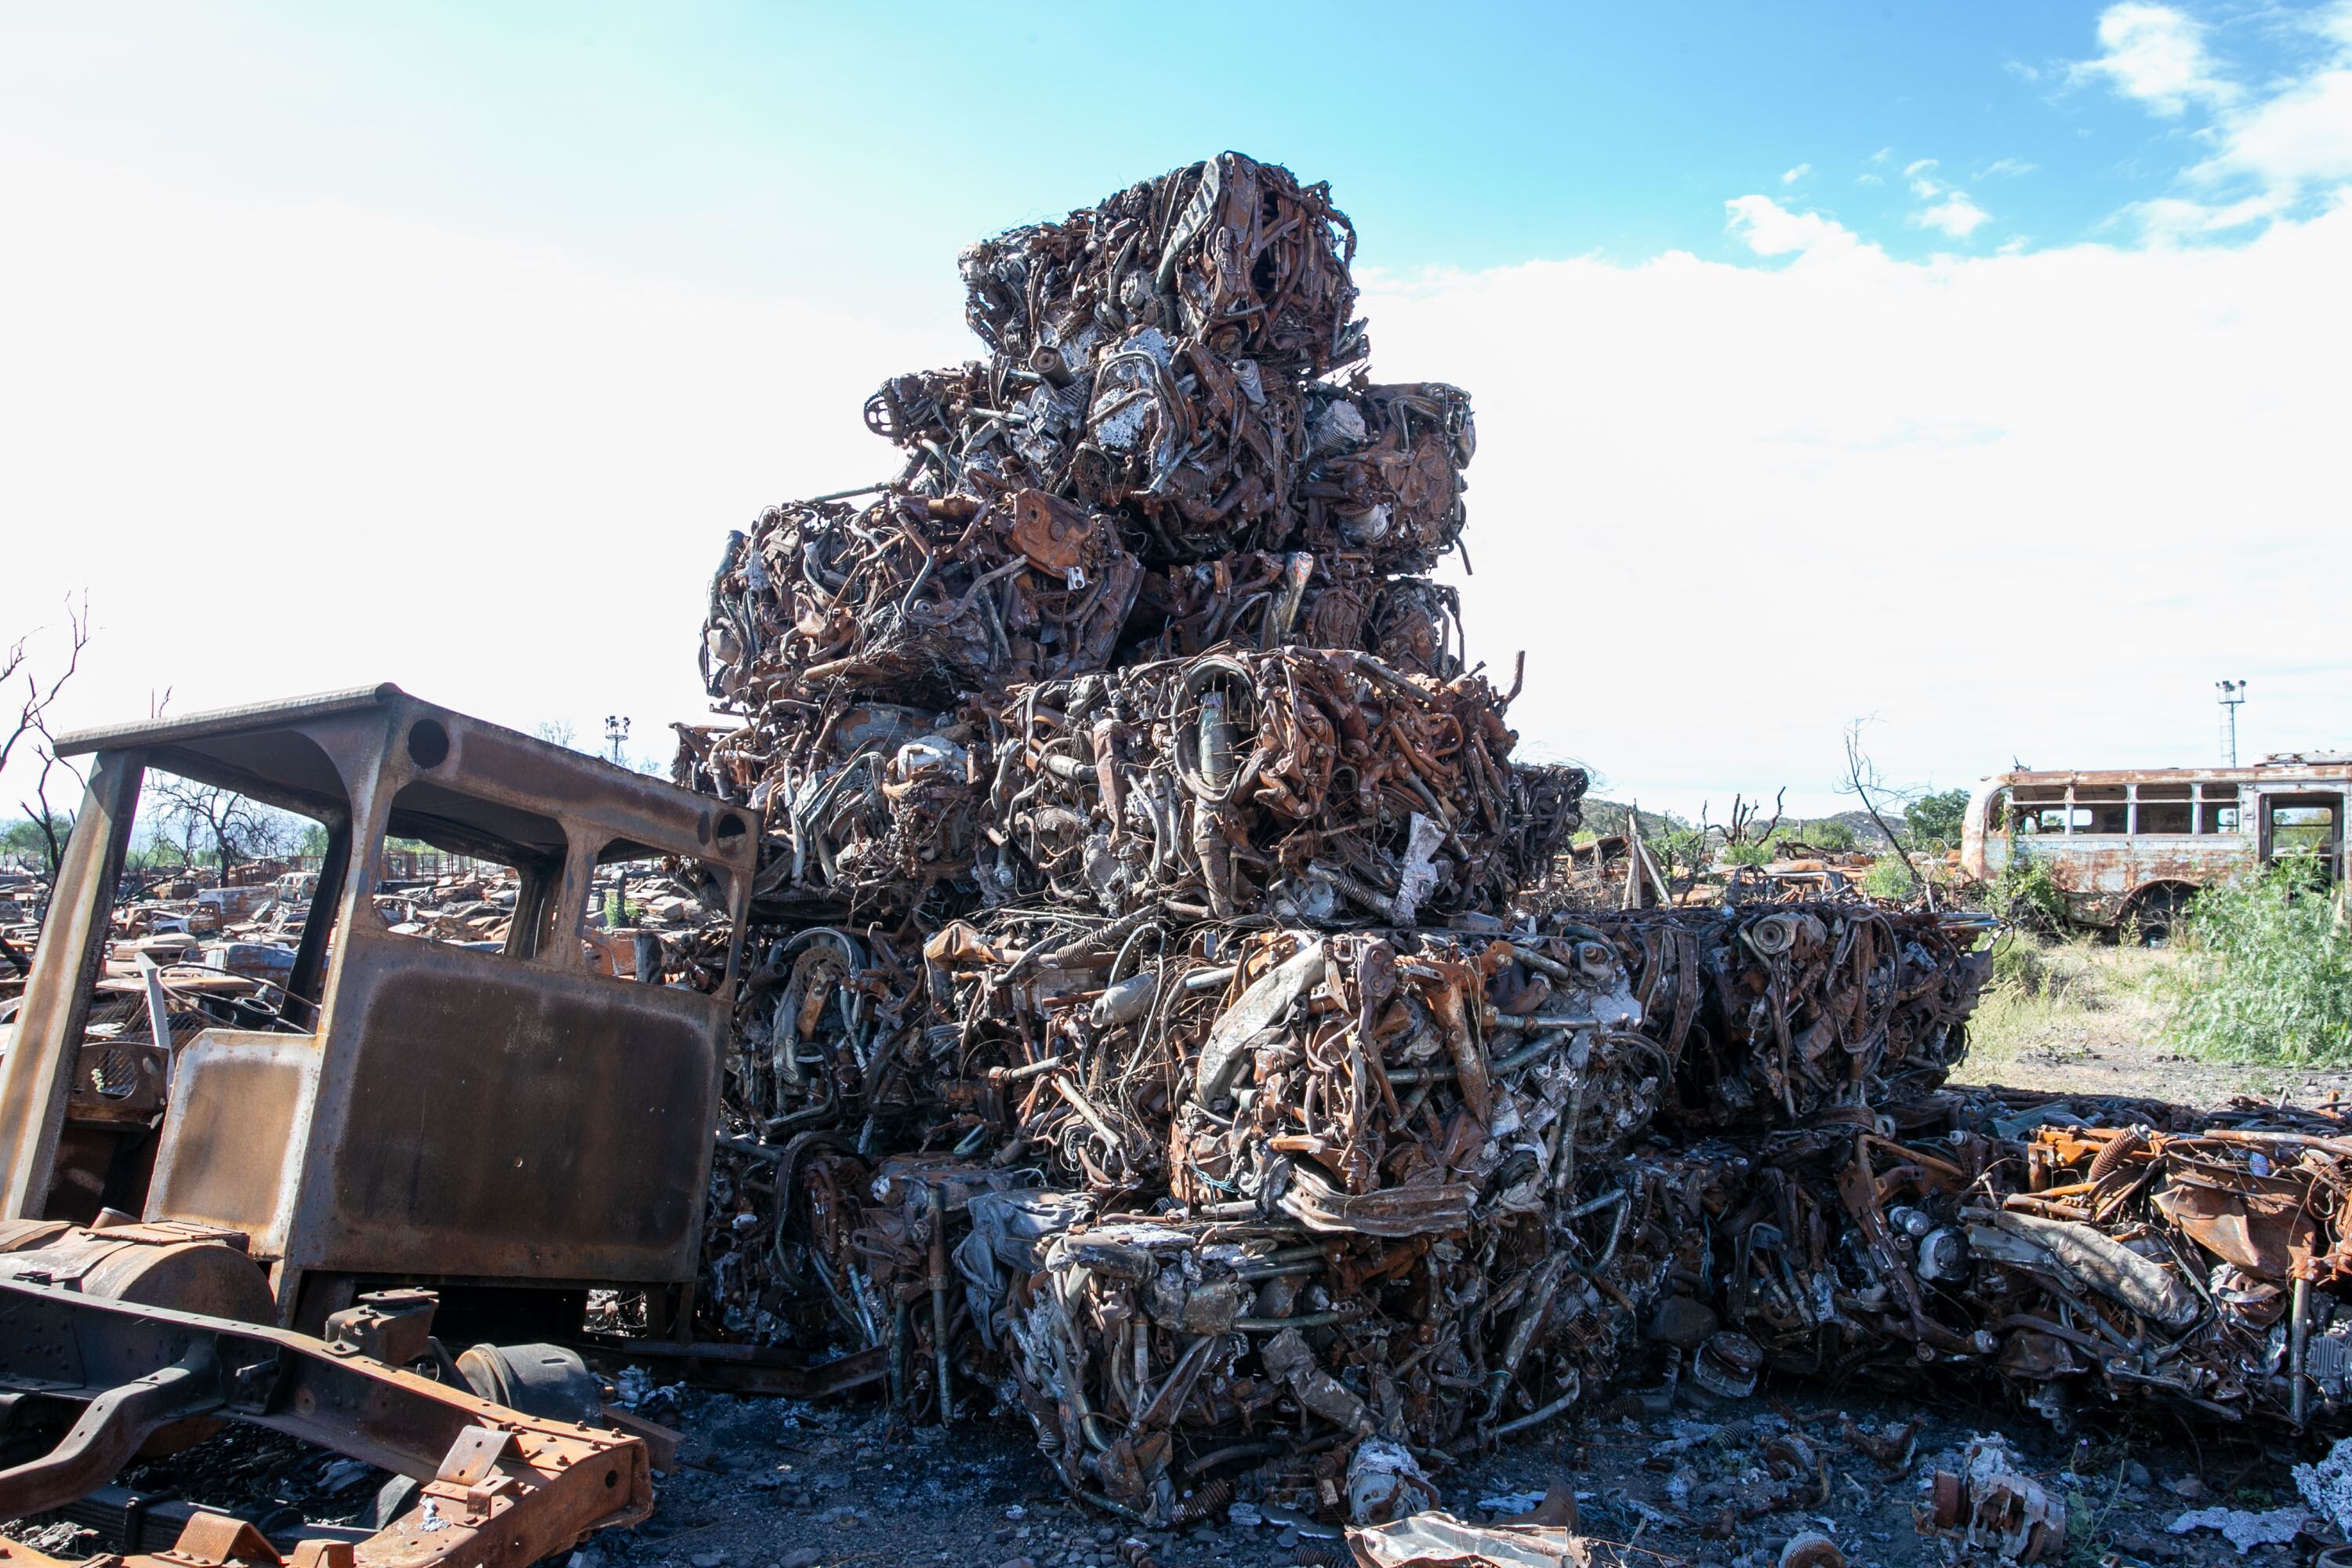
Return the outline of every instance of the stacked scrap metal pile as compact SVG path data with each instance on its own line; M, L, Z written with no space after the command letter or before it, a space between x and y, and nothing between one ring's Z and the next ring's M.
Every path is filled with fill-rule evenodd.
M1853 901L1772 904L1552 916L1547 927L1614 942L1625 950L1659 1046L1677 1068L1669 1119L1687 1130L1755 1131L1799 1125L1921 1096L1938 1088L1966 1047L1966 1025L1990 970L1990 953L1971 951L1989 921Z
M1721 1237L1736 1265L1718 1302L1769 1365L1795 1373L1868 1371L1882 1379L1933 1385L1943 1375L1996 1371L2017 1401L2063 1427L2085 1410L2162 1406L2196 1421L2344 1428L2352 1366L2352 1140L2336 1120L2249 1104L2206 1118L2152 1102L2084 1100L2001 1091L1913 1101L1895 1135L1819 1127L1769 1144L1772 1168Z
M1376 1520L1425 1506L1449 1458L1691 1357L1696 1380L1733 1387L1769 1354L1724 1290L1762 1258L1758 1205L1788 1184L1769 1137L1881 1135L1882 1106L1934 1090L1958 1051L1982 968L1966 930L1857 903L1585 917L1539 929L1514 909L1578 824L1581 771L1513 763L1507 700L1464 661L1453 594L1420 575L1459 542L1472 418L1457 388L1371 384L1349 269L1355 238L1323 188L1229 153L968 251L962 268L983 362L893 379L866 408L905 468L880 489L778 507L729 541L713 584L702 671L729 724L682 730L678 777L755 812L766 829L698 1307L707 1333L874 1356L910 1421L1018 1408L1072 1490L1155 1523L1208 1512L1241 1484L1328 1514ZM672 973L708 970L688 942L668 951ZM1827 1246L1824 1218L1783 1247Z

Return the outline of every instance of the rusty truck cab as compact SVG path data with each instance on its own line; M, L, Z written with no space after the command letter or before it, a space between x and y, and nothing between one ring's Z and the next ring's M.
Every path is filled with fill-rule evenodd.
M730 1006L756 852L753 825L722 803L413 698L391 686L66 736L58 751L95 759L0 1080L0 1220L91 1220L104 1205L157 1225L234 1231L264 1270L278 1321L311 1331L360 1291L388 1284L551 1292L530 1300L582 1300L592 1286L645 1289L676 1313L691 1297ZM109 1042L89 1037L90 999L108 956L110 910L148 769L232 790L323 825L327 848L289 973L236 1023L179 1038L167 1025L143 1046L161 1071L151 1115L128 1117L90 1091ZM667 857L724 925L724 981L711 993L619 980L591 969L580 933L598 866ZM391 930L372 902L390 840L496 861L519 874L513 917L502 945L458 946Z

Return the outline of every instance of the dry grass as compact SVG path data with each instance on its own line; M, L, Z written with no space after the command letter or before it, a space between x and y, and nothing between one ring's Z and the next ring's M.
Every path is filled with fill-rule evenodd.
M2240 1095L2308 1102L2338 1091L2352 1097L2352 1071L2217 1064L2189 1059L2168 1040L2165 982L2183 959L2170 951L2105 944L2087 939L2038 945L2011 936L1970 1028L1971 1049L1952 1075L1956 1083L1999 1084L2065 1092L2142 1096L2210 1108Z

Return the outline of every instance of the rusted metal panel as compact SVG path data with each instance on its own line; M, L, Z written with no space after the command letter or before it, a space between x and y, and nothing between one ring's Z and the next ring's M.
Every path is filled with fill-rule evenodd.
M65 1124L91 991L102 960L113 886L120 874L136 807L142 766L139 752L103 756L91 772L57 881L10 1046L0 1060L0 1218L37 1219L47 1217L58 1140Z
M320 1041L315 1037L209 1029L181 1048L163 1121L145 1216L152 1220L182 1220L224 1226L247 1234L255 1257L274 1260L285 1256L298 1194L293 1189L302 1166L320 1067Z
M87 1402L85 1424L49 1454L0 1474L0 1511L16 1518L60 1506L104 1481L152 1435L175 1421L221 1417L265 1427L419 1480L424 1502L354 1547L335 1537L303 1542L291 1556L297 1567L430 1568L446 1563L481 1568L520 1568L567 1552L596 1530L633 1524L650 1515L653 1499L646 1445L636 1436L524 1414L305 1336L223 1317L133 1305L52 1284L0 1279L0 1311L13 1330L0 1339L0 1389ZM222 1515L196 1513L168 1553L104 1555L92 1562L141 1568L265 1568L284 1561L251 1524ZM12 1556L42 1565L59 1561L11 1542ZM107 1233L79 1233L101 1245Z
M394 1275L640 1281L688 1279L693 1267L726 1022L702 996L668 988L526 968L502 957L378 933L360 937L340 962L341 988L327 1024L331 1047L290 1257L301 1268Z

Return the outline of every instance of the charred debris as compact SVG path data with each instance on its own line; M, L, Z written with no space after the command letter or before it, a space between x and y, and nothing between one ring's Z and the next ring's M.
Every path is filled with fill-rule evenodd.
M1596 910L1523 900L1578 826L1582 772L1514 762L1507 691L1465 663L1455 595L1425 574L1462 541L1475 424L1460 388L1373 382L1349 268L1356 235L1324 187L1231 153L968 249L961 264L982 360L891 379L865 409L904 465L886 486L772 508L722 548L699 658L724 724L681 728L676 778L754 812L765 826L697 1311L702 1338L793 1349L875 1383L918 1426L1016 1407L1070 1491L1137 1523L1185 1522L1254 1495L1363 1526L1430 1508L1460 1456L1627 1390L1744 1394L1769 1371L1913 1387L1995 1378L2021 1409L2065 1424L2078 1412L2167 1405L2203 1420L2300 1428L2339 1422L2352 1363L2352 1309L2337 1305L2352 1143L2332 1118L2254 1109L2200 1121L2174 1108L1944 1089L1988 967L1976 919L1843 899ZM668 943L673 974L716 973L690 936Z
M1456 595L1429 574L1463 540L1475 422L1460 388L1374 382L1350 271L1356 237L1324 187L1231 153L969 249L961 263L982 360L891 379L864 411L899 464L887 484L772 508L721 549L698 658L720 722L678 728L676 791L380 689L173 728L182 751L227 746L248 780L257 726L346 725L390 783L392 830L461 827L447 864L345 858L234 888L80 886L87 1028L70 1027L61 948L37 972L27 909L0 906L1 1024L49 996L9 1071L47 1051L89 1146L134 1148L224 1027L282 1053L472 1051L472 1016L404 1045L370 1016L299 1027L287 1005L328 1006L323 962L446 989L445 968L535 1009L576 992L575 1022L533 1037L549 1064L600 1028L603 1118L535 1131L601 1152L596 1202L483 1269L447 1262L478 1236L439 1231L430 1268L350 1261L343 1280L597 1282L583 1338L519 1349L593 1387L571 1349L715 1384L813 1395L867 1387L915 1429L1018 1412L1064 1488L1127 1528L1274 1517L1349 1528L1359 1562L1566 1561L1593 1548L1542 1507L1503 1536L1440 1512L1451 1474L1510 1436L1602 1408L1660 1415L1754 1393L1767 1374L2006 1402L2021 1424L2145 1411L2277 1439L2352 1430L2352 1135L2332 1111L2179 1107L1946 1087L1990 963L1981 916L1866 900L1822 867L1742 879L1696 906L1631 842L1570 858L1586 774L1516 759L1507 689L1467 661ZM1991 1438L1927 1479L1922 1527L2021 1561L2062 1550L2065 1510ZM18 1227L14 1294L153 1351L136 1310L60 1298L47 1249L200 1245L100 1208L111 1179L81 1183L101 1228ZM621 1072L646 1054L621 1015L700 1006L688 1089L720 1049L716 1143L703 1181L702 1112L654 1119ZM334 1337L396 1308L419 1339L434 1298L421 1289L313 1303L292 1289L284 1329L209 1323L220 1344L299 1370L358 1352ZM1717 1538L1829 1489L1804 1439L1775 1451L1769 1486L1684 1500ZM556 1265L613 1221L658 1210L677 1222L660 1269ZM579 965L538 950L563 843L597 843L563 884L585 922ZM429 1160L446 1192L500 1202L478 1138L446 1131ZM554 1509L516 1563L651 1506L635 1482L615 1510ZM541 833L494 873L464 858L547 805L596 822ZM327 941L334 882L365 874L364 919ZM467 779L534 807L457 819ZM676 832L640 843L597 814L620 802ZM1900 1471L1909 1448L1865 1432L1841 1439ZM468 1498L440 1447L402 1463ZM300 1428L340 1452L382 1454L366 1432ZM618 1001L589 975L685 988ZM204 1235L215 1262L271 1226ZM139 768L154 733L99 736ZM426 1228L407 1210L380 1236L408 1248Z

